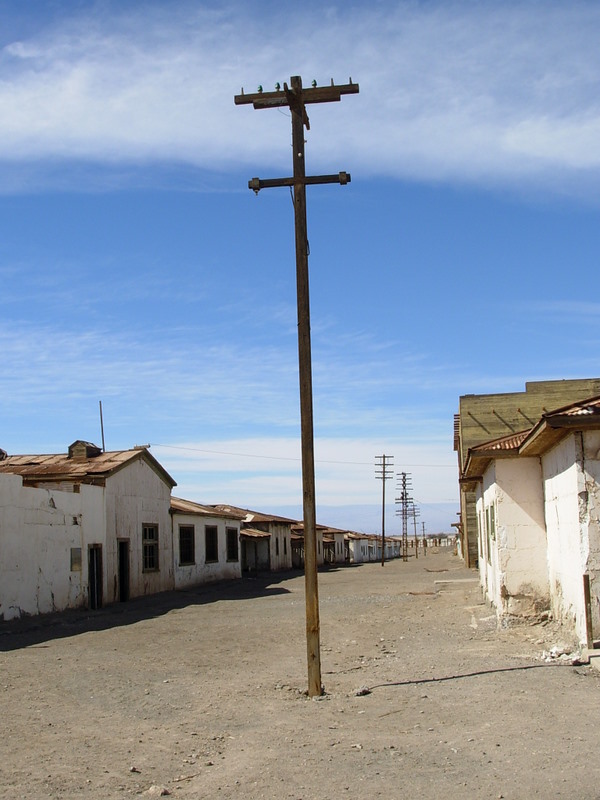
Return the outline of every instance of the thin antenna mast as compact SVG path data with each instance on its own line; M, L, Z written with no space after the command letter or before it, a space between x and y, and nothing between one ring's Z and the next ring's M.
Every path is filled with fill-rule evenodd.
M101 427L102 449L103 452L105 452L105 443L104 432L103 417L102 402L100 399L99 404L100 423Z

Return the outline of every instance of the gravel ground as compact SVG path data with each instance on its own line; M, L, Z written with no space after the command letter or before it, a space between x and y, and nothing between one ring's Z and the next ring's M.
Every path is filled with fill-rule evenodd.
M0 798L114 798L143 797L335 800L342 798L486 798L600 798L600 777L595 754L600 693L600 671L541 656L554 645L563 646L559 629L551 624L529 624L498 630L491 609L482 602L476 578L451 551L430 552L426 558L328 569L319 574L323 697L310 700L305 693L307 683L303 576L295 572L239 581L135 601L94 612L77 612L0 625L0 691L3 732L0 742Z

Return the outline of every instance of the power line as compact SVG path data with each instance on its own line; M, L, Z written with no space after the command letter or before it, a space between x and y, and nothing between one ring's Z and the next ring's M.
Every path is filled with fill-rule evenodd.
M162 444L154 442L150 446L177 450L239 457L254 458L259 458L269 460L289 461L300 462L302 458L296 457L274 456L260 454L232 452L189 447L183 446ZM344 465L371 466L373 462L316 459L316 463L320 463L339 464ZM407 464L407 466L421 468L446 468L457 469L456 464Z

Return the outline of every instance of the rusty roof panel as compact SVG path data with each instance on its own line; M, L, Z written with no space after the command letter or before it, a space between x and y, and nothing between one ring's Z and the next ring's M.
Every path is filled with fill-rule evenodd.
M73 459L64 454L30 455L19 455L9 456L0 462L0 472L18 474L25 477L45 479L69 477L75 479L82 479L89 476L106 475L121 467L129 461L139 457L142 450L127 450L102 453L96 457L83 459Z
M216 517L238 521L245 517L241 512L223 508L217 508L213 505L204 505L193 501L175 497L171 497L171 509L172 513L190 514L194 515Z
M517 449L529 434L532 429L528 429L519 432L488 441L482 443L469 449L469 454L477 454L491 452L506 452Z
M16 455L8 456L0 461L0 473L17 474L27 480L48 481L58 480L89 481L98 478L105 478L120 469L129 462L142 458L173 487L176 483L157 460L144 448L135 448L130 450L102 452L90 458L71 458L66 454Z
M600 416L600 395L586 400L575 403L557 410L554 410L544 415L545 418L550 419L556 416L575 417L583 417Z
M243 528L240 532L241 537L258 538L270 538L271 536L270 532L261 531L251 528Z
M298 521L292 519L272 514L269 514L226 504L217 504L212 507L221 510L235 512L239 512L243 518L245 518L247 522L272 522L276 523L280 522L286 524L294 524Z

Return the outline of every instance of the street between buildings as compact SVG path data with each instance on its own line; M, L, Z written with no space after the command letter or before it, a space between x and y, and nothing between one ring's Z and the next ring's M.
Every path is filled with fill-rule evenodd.
M596 755L600 671L546 655L570 649L553 622L525 623L497 630L495 612L482 601L477 575L448 549L430 549L426 557L327 569L319 572L323 696L311 700L305 694L307 679L303 574L287 572L143 598L94 611L79 611L0 624L0 690L3 734L0 738L0 798L108 798L145 797L334 800L341 798L507 798L599 798L600 778Z

